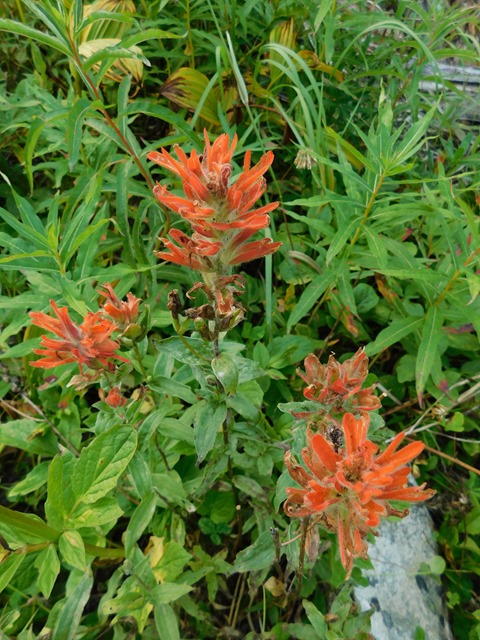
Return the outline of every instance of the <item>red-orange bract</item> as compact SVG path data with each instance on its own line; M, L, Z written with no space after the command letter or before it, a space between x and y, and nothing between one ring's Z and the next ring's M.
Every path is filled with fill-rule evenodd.
M410 471L406 464L421 453L424 447L422 442L414 442L397 451L406 434L400 433L383 453L379 453L379 446L366 438L370 420L367 413L358 419L352 414L346 413L342 421L343 447L336 446L321 434L307 431L307 445L302 452L303 459L310 472L300 466L290 452L285 453L285 462L290 475L303 488L287 488L288 498L284 505L286 514L293 517L317 516L317 521L338 534L341 562L350 576L354 558L366 556L367 547L365 536L379 524L381 516L395 515L402 517L408 514L408 509L399 512L388 503L392 500L415 502L429 499L435 492L423 487L407 487L407 478Z
M139 304L141 300L129 292L127 295L127 300L126 302L119 299L111 284L107 283L103 286L103 290L98 291L101 295L105 297L106 301L103 307L105 314L111 317L119 326L126 327L134 323L138 320L139 312Z
M44 356L30 365L42 368L51 368L71 362L78 362L81 372L83 364L92 369L106 368L113 371L114 365L112 358L127 362L129 361L114 352L119 348L119 343L109 337L118 328L110 321L101 317L100 313L88 313L82 323L78 325L70 319L67 307L59 308L52 299L50 302L56 318L50 316L42 312L31 312L30 317L35 325L52 332L57 335L59 339L51 338L43 335L41 339L41 345L45 349L35 349L34 353Z
M252 242L247 242L258 230L267 227L270 220L267 214L278 206L277 201L256 209L252 208L266 190L266 182L263 176L273 162L273 152L267 152L255 166L250 167L251 153L246 152L243 171L232 185L229 180L232 169L231 161L237 141L236 134L231 143L227 134L222 134L211 144L205 131L205 150L201 156L194 149L188 157L179 147L174 147L178 160L165 150L149 153L147 158L181 177L185 198L168 193L167 187L156 184L154 194L160 202L176 212L190 223L194 232L192 238L178 230L171 230L168 240L163 240L167 251L158 252L157 257L204 272L224 273L224 268L274 253L282 243L272 241L268 238Z
M373 393L375 385L362 389L363 384L368 374L368 359L363 349L359 349L354 356L346 360L341 365L332 354L326 365L322 365L314 354L310 354L304 361L305 373L297 369L297 373L308 385L304 392L304 396L309 400L321 403L328 412L352 411L361 413L378 409L381 405L380 399ZM297 413L293 414L298 418L308 418L313 412Z

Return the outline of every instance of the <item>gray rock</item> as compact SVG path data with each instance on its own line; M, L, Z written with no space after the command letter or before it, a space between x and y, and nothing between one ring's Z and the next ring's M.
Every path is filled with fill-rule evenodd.
M371 619L372 633L376 640L414 640L416 628L423 628L427 640L454 640L448 623L446 609L443 602L441 584L436 576L428 575L420 566L427 563L438 554L433 532L433 525L426 506L413 506L405 519L394 521L384 520L379 527L379 534L374 543L369 543L369 556L373 565L373 570L364 571L363 575L369 580L369 586L354 588L355 597L362 611L367 611L373 607L375 611Z

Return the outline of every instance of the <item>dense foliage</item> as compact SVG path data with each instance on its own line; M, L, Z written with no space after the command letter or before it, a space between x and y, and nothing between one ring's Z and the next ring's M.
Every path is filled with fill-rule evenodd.
M293 482L284 464L285 450L299 458L306 436L304 422L291 414L310 410L297 369L312 352L324 363L333 350L342 363L364 346L371 365L367 383L384 393L381 412L372 412L371 437L382 448L400 432L426 445L413 467L414 476L438 492L429 504L443 561L424 569L442 579L455 636L474 639L480 630L478 598L480 491L475 461L479 451L480 290L478 97L467 88L459 68L478 70L478 10L460 4L404 2L191 1L145 0L17 0L0 2L0 149L0 287L0 379L2 483L0 514L0 636L8 638L266 638L368 638L368 614L359 614L349 591L368 561L358 560L348 581L334 534L321 528L318 558L303 558L301 520L288 517L281 507ZM252 240L274 249L228 258L246 280L224 328L186 310L194 304L218 306L200 286L195 265L167 261L162 238L183 238L190 225L152 192L157 180L180 198L181 178L149 163L146 155L178 145L187 153L204 151L204 128L212 141L222 133L238 137L232 176L240 175L247 151L255 164L273 151L273 163L265 168L268 186L258 206L280 202ZM75 333L81 325L92 341L65 353L39 337L61 326ZM117 325L122 311L122 331L116 334L101 314L109 305ZM30 365L41 357L53 358L51 371ZM130 308L120 306L128 292Z

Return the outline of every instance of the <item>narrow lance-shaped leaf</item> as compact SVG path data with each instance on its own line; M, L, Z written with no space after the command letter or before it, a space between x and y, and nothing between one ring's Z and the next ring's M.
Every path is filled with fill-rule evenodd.
M375 355L392 345L398 342L414 331L420 328L424 320L423 318L415 317L408 317L395 320L386 328L379 332L375 340L366 346L365 352L368 357Z
M427 380L431 373L435 358L437 354L437 350L442 334L441 328L443 323L443 317L441 312L436 306L432 306L428 310L425 317L425 323L423 327L421 341L417 354L416 365L416 387L419 404L423 407L423 394Z
M78 160L82 138L83 123L86 116L90 111L101 105L100 101L91 102L88 98L83 97L78 99L71 108L68 118L67 137L67 144L69 160L69 167L71 172Z
M298 302L290 315L287 325L287 331L290 331L293 326L311 310L311 309L328 287L334 280L335 274L334 269L323 273L315 278L307 287L303 292Z

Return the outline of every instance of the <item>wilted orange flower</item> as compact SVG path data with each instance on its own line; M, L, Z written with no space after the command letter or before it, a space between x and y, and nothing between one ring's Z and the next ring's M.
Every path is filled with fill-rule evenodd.
M81 372L83 364L92 369L106 368L113 371L114 365L110 359L116 359L127 362L126 358L114 353L119 347L119 343L109 337L115 330L117 326L107 319L102 319L100 313L88 313L83 322L79 326L70 319L67 307L58 308L55 302L51 300L52 309L57 317L53 318L42 312L31 312L30 316L34 325L52 332L57 335L59 339L49 338L43 334L40 345L45 349L35 349L34 353L45 356L30 365L42 368L51 368L71 362L78 362Z
M122 301L119 299L110 283L106 283L103 287L104 290L99 290L98 293L107 299L103 307L105 314L111 317L119 326L124 327L131 325L137 321L139 314L139 303L142 301L131 293L127 293L127 301Z
M165 150L149 153L147 158L181 177L185 198L168 193L167 187L156 184L154 193L158 200L190 222L194 233L192 239L178 231L172 231L169 236L176 244L168 240L164 241L167 251L157 253L158 257L202 271L223 272L223 267L255 259L275 252L282 243L275 243L268 239L244 244L257 231L268 226L270 220L267 214L278 206L277 202L268 204L257 209L252 208L266 190L266 182L263 176L273 162L273 153L268 151L254 167L250 167L251 154L248 150L245 156L243 171L234 184L230 184L231 162L237 139L236 134L231 144L228 135L222 134L212 145L205 130L205 151L200 156L194 149L188 157L179 147L175 147L178 160Z
M373 385L365 389L360 388L368 374L368 359L363 349L359 349L355 355L341 364L331 354L327 365L322 365L316 356L311 354L304 360L305 374L297 368L297 373L308 385L303 394L307 399L318 402L324 405L326 411L331 411L335 412L348 410L358 412L377 410L381 405L380 399L373 393L375 386ZM307 417L311 412L295 413L295 417Z
M367 546L365 539L367 533L375 533L372 528L378 525L381 517L392 515L403 517L408 514L408 509L401 511L392 508L388 501L394 500L416 502L428 499L436 492L424 488L425 484L419 487L407 487L407 478L410 471L406 464L422 452L424 443L414 442L397 451L400 444L405 437L404 433L398 434L383 453L378 453L380 447L366 438L370 421L368 413L357 419L352 413L346 413L342 421L343 447L338 446L318 433L314 435L308 429L307 436L307 447L302 450L303 459L310 472L298 464L290 452L285 453L285 463L291 476L302 488L287 488L288 498L284 504L285 513L292 517L318 516L317 521L338 534L341 562L350 576L354 558L366 556Z

